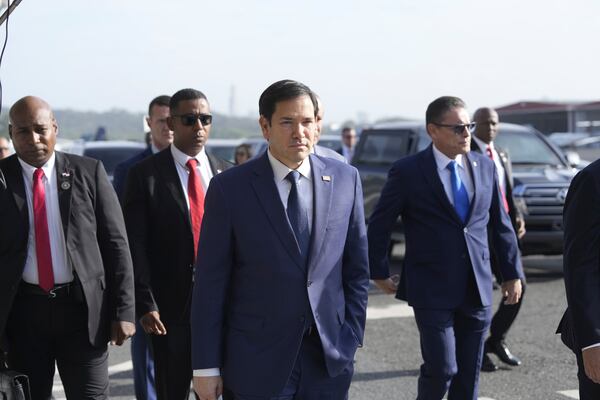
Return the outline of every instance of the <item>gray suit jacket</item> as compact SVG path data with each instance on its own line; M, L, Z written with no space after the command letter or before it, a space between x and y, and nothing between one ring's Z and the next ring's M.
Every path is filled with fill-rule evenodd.
M100 161L56 151L56 166L59 205L65 239L67 259L83 289L88 311L87 327L90 343L95 346L105 345L110 338L110 321L125 321L134 322L134 286L132 262L127 241L125 227L119 202ZM20 283L26 260L29 229L28 208L21 167L15 154L0 161L0 240L0 337L4 332L9 314Z

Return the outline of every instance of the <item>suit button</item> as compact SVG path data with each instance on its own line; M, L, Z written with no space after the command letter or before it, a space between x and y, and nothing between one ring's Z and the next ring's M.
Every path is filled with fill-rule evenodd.
M463 230L464 233L467 233L468 232L468 228L466 226Z
M310 287L312 285L312 281L309 280L307 283L307 287Z

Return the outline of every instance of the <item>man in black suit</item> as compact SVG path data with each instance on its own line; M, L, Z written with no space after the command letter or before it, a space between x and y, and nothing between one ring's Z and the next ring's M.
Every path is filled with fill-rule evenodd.
M471 144L471 150L486 155L494 161L498 175L498 180L503 197L505 210L509 215L518 239L522 238L525 233L524 219L521 212L515 205L512 194L513 183L511 163L507 152L494 144L494 140L498 133L499 121L497 112L490 108L480 108L474 113L473 121L476 125ZM506 334L516 318L521 307L522 301L509 305L502 300L499 307L492 319L490 330L490 337L486 340L485 351L482 363L482 370L488 372L496 371L498 367L488 355L490 353L496 354L501 361L512 366L517 366L521 365L521 360L512 354L505 343ZM498 255L490 242L491 266L497 282L503 282ZM522 290L522 297L525 291L525 284Z
M27 374L30 379L33 399L50 399L56 362L68 397L72 399L105 399L108 395L108 359L107 342L120 345L134 333L134 283L132 265L121 210L104 168L99 161L54 151L58 127L49 105L41 99L29 96L18 100L10 110L9 132L16 154L0 161L0 316L0 336L4 336L8 357L9 367Z
M561 321L558 330L565 344L573 350L577 358L579 386L579 395L581 400L596 400L600 398L600 229L600 160L591 164L578 173L571 183L565 203L563 218L564 236L563 268L568 308Z
M173 144L166 149L138 163L130 169L124 197L125 218L131 246L136 280L136 304L142 327L150 334L154 354L157 392L158 398L171 400L188 399L191 379L190 302L193 288L194 264L197 257L197 246L203 213L204 195L213 176L230 167L229 163L206 153L205 145L210 133L212 118L208 101L204 94L194 89L183 89L173 95L170 102L170 116L167 123L174 134Z
M170 96L162 95L153 99L149 105L146 121L150 129L148 147L143 151L117 165L114 174L113 185L120 200L123 201L126 179L130 168L142 160L167 148L173 142L173 134L167 123L170 112L169 108ZM156 400L154 361L147 342L146 334L137 320L136 325L136 332L131 341L131 350L136 400Z
M357 135L355 129L348 126L342 128L341 134L342 146L336 151L343 156L349 164L351 163L354 155L354 152L357 141Z

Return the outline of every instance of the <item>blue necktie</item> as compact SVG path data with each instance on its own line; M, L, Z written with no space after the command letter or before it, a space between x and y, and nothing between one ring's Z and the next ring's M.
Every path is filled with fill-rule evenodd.
M469 197L465 186L460 178L458 169L458 165L456 161L453 160L448 163L447 167L450 171L451 175L451 181L454 204L457 213L463 222L465 222L469 211Z
M294 232L300 252L306 261L310 238L307 210L306 207L301 200L298 191L298 183L301 176L299 172L294 170L289 173L286 178L291 184L291 188L288 199L287 206L287 213L290 224Z

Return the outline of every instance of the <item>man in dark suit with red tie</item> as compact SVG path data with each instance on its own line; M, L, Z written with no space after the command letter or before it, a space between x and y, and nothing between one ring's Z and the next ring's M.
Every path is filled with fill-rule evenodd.
M3 350L8 350L9 367L29 375L33 399L51 399L55 364L57 364L68 399L106 399L108 395L108 341L120 345L134 333L134 288L132 264L120 205L100 161L54 151L58 127L49 105L40 98L29 96L18 100L10 110L9 133L13 141L16 154L0 161L0 335L4 340Z
M513 186L512 170L509 155L504 149L495 146L494 140L498 133L499 121L497 112L490 108L479 108L474 112L473 121L476 125L471 143L471 150L487 155L495 164L498 176L498 180L503 200L503 205L510 218L516 234L519 239L525 235L525 227L523 215L515 205L512 194ZM503 298L497 311L493 317L490 328L490 337L486 340L484 357L482 363L482 370L488 372L495 372L498 368L488 354L493 353L504 363L513 366L521 365L521 360L510 352L505 342L506 335L516 318L521 307L522 301L512 305L505 304ZM490 258L492 270L498 283L502 282L501 269L498 254L490 241ZM522 296L525 291L525 285L523 285Z
M156 388L158 399L179 400L188 399L191 379L190 304L193 286L194 264L197 257L197 247L204 209L204 195L213 176L230 167L229 163L206 153L205 144L209 137L212 121L208 100L202 92L192 89L183 89L171 96L168 124L174 135L173 144L166 149L142 161L131 168L127 180L123 205L134 265L136 285L136 305L141 324L145 331L151 335L151 343L154 353Z

